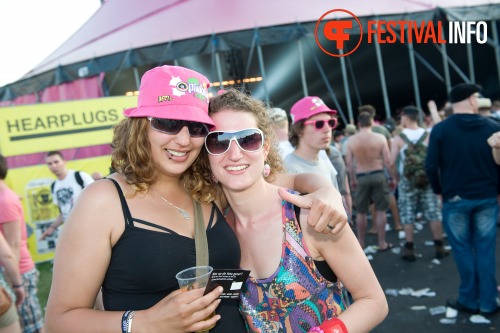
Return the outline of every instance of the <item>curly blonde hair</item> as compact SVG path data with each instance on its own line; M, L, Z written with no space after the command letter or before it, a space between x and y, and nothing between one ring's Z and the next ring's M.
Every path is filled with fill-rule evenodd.
M257 126L264 134L265 142L269 147L269 151L266 162L270 167L270 174L265 180L269 182L274 181L276 174L285 172L282 158L278 147L278 143L275 136L267 110L263 102L255 99L235 89L231 89L210 99L209 108L209 115L213 115L220 111L229 109L252 113L257 121ZM192 167L202 174L206 184L203 185L209 185L209 192L214 193L220 192L220 188L219 184L215 183L212 178L212 174L208 159L208 154L204 148L199 156L197 163Z

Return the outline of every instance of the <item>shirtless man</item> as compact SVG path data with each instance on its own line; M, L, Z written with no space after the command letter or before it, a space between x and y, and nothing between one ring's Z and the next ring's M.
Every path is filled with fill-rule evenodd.
M372 132L373 120L373 116L366 112L361 112L358 117L359 132L349 138L347 146L346 159L346 163L350 178L351 185L351 189L356 191L355 199L357 214L357 228L358 240L363 248L365 247L365 239L367 224L367 214L371 200L374 202L377 213L376 216L376 222L378 234L378 241L379 251L385 251L391 248L393 245L387 242L385 237L386 233L385 228L387 222L386 211L390 203L388 182L384 172L384 164L390 172L392 179L395 179L393 169L390 164L390 153L387 141L382 134ZM391 187L395 186L391 182Z

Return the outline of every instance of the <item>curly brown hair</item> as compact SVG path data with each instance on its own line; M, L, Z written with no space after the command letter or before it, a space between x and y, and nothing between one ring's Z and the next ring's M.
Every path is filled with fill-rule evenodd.
M112 151L111 162L112 168L123 175L127 183L133 188L135 192L147 193L150 187L158 179L159 167L152 158L151 149L148 134L149 120L146 118L125 118L119 124L114 127L114 134L112 142ZM200 170L198 159L184 173L181 177L185 187L191 194L194 198L203 203L208 203L214 200L215 195L212 189L208 184Z
M212 115L223 110L229 109L252 113L257 121L257 126L264 134L265 141L269 146L269 151L266 162L270 167L270 173L266 180L270 182L274 181L276 174L285 172L282 158L278 147L278 143L275 136L267 110L263 102L255 99L246 94L235 89L231 89L210 99L209 108L209 115ZM194 168L203 175L204 179L208 180L207 184L210 186L210 192L214 193L220 191L219 185L213 181L210 167L208 159L208 154L204 148L199 157L198 162Z

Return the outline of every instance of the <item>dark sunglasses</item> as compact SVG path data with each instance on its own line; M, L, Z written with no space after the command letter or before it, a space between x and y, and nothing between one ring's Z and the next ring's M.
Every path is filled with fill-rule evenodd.
M178 134L182 129L182 128L187 127L191 137L204 137L208 134L209 130L206 124L198 122L189 121L181 120L168 119L148 117L152 129L164 133L174 135Z
M336 118L332 118L326 121L324 120L314 120L306 121L305 120L304 125L314 124L316 129L319 130L323 128L326 122L331 129L332 129L336 127L338 122Z
M235 141L240 149L247 152L255 152L259 150L263 147L264 139L264 135L261 130L254 128L251 128L233 132L219 131L210 132L205 139L205 146L208 153L212 155L221 155L226 153L229 149L232 141Z

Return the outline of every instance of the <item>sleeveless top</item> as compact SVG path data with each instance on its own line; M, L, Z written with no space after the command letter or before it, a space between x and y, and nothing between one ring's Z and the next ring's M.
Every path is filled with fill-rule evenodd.
M283 201L282 209L283 237L282 253L280 263L276 271L267 279L257 279L250 277L244 285L240 298L240 311L244 315L248 332L263 333L277 333L308 332L310 328L319 325L324 321L333 317L337 317L345 308L342 295L340 282L332 282L325 279L320 273L302 241L302 232L295 216L294 207L291 203Z
M178 283L175 277L176 273L182 270L196 265L196 255L194 239L180 235L169 229L159 225L132 217L121 188L115 180L110 179L116 186L121 203L125 221L125 230L113 248L111 254L109 265L102 286L104 309L111 311L141 310L150 308L172 292L179 289ZM209 265L216 269L238 269L240 262L240 248L236 236L214 203L212 209L207 230L207 236L209 251ZM238 309L237 300L222 300L216 311L221 317L217 324L210 332L244 332L245 326ZM154 227L159 231L136 227L136 223Z

